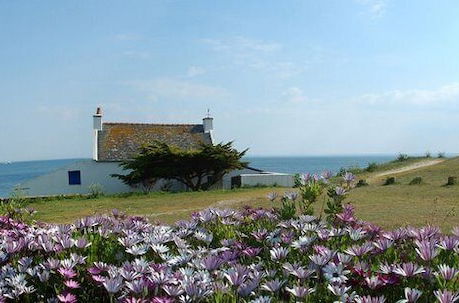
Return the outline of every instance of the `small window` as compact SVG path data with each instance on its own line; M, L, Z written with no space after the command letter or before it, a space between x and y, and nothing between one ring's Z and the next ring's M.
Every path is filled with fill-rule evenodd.
M69 185L81 185L81 172L78 170L74 171L68 171L68 173Z

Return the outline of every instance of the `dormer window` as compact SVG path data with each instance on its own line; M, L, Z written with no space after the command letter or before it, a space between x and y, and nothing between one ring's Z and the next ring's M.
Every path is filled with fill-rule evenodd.
M68 171L68 179L69 185L81 185L81 174L80 170L75 170L73 171Z

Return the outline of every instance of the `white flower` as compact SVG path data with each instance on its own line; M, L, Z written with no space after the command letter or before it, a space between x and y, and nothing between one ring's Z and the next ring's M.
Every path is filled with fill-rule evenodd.
M330 283L337 284L341 284L345 283L348 279L345 275L350 273L350 271L349 270L345 270L343 264L339 263L340 264L329 263L323 268L324 276Z

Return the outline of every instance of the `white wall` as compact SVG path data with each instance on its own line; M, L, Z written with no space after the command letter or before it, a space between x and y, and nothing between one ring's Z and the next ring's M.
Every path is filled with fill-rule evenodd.
M57 195L88 194L90 191L90 186L94 184L101 185L103 193L109 194L138 191L143 189L129 187L118 179L110 176L112 174L126 174L119 165L119 162L99 162L92 160L84 160L72 164L66 167L30 180L19 185L26 196L46 196ZM231 189L231 178L235 176L241 175L241 186L274 185L290 187L293 186L293 175L274 173L254 173L254 170L246 169L235 170L225 175L223 179L212 187L214 189ZM187 188L182 184L176 181L171 181L159 180L152 190L160 190L165 183L170 183L172 191L183 191ZM80 170L81 174L81 185L69 185L68 171Z
M241 176L241 186L255 186L260 185L271 186L275 185L287 187L292 187L294 184L294 176L289 174L276 173L262 172L264 173L259 172L249 169L243 169L241 170L235 170L225 175L223 178L219 188L226 189L231 189L231 178L235 176Z
M139 191L142 189L135 189L128 186L116 178L109 176L112 174L126 174L119 165L119 162L98 162L91 160L84 160L72 164L66 167L30 180L19 185L26 196L39 196L81 194L85 194L89 193L89 187L93 184L100 184L103 192L107 194L121 193L126 192ZM81 185L69 185L68 181L68 171L80 170L81 174ZM185 188L177 182L172 182L172 190L181 190ZM159 190L166 181L160 180L155 186L154 190Z
M269 174L241 174L241 187L248 186L253 186L262 185L271 186L275 185L285 187L294 187L294 176L287 174L281 174L271 173Z

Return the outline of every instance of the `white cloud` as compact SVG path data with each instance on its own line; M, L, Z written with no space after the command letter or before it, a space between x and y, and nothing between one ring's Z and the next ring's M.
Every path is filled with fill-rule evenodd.
M387 0L354 0L358 3L364 6L367 12L371 17L376 18L382 17L385 14L387 6Z
M282 78L288 78L303 72L305 64L297 64L285 58L282 52L283 46L279 43L242 37L224 39L202 39L201 41L210 46L212 50L221 55L226 56L231 64L230 68L237 66L238 70L245 69L249 69L259 71Z
M199 66L190 66L187 71L187 77L193 77L204 74L206 71L205 69Z
M179 100L186 100L209 99L211 98L216 99L225 97L227 95L227 91L223 88L211 86L203 84L171 78L161 78L148 81L133 81L128 83L148 93L151 99L156 100L164 99Z
M282 94L285 96L286 96L288 102L296 104L300 104L306 102L308 99L305 95L302 89L301 89L297 87L290 87Z
M358 97L355 100L359 103L374 105L401 105L405 104L421 106L445 106L454 104L459 105L459 82L456 82L433 89L418 89L396 90L380 93L375 93L365 94Z

